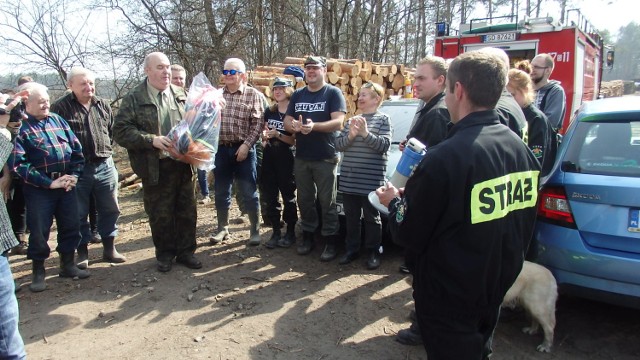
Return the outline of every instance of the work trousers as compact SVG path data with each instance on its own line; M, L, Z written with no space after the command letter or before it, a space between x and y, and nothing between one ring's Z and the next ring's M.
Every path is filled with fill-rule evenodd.
M296 198L295 194L296 186L293 168L294 164L293 153L288 144L278 141L265 147L262 163L262 175L260 178L261 202L265 204L264 212L274 228L280 228L280 203L278 199L279 194L282 194L283 204L283 219L289 226L294 224L298 221Z
M310 161L296 158L294 162L294 170L297 188L298 202L301 215L301 226L303 231L310 232L315 232L319 224L320 217L316 208L316 198L320 204L322 222L321 235L326 237L338 234L339 230L339 223L336 205L337 165L337 159Z
M143 197L145 211L148 215L157 261L169 261L176 257L193 254L196 249L196 236L197 208L196 201L194 197L194 176L190 165L168 158L159 160L160 182L156 185L150 185L143 179Z

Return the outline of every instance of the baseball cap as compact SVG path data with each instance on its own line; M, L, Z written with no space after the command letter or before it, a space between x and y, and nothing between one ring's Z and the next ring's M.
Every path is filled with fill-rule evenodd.
M276 77L272 85L272 88L279 87L288 87L292 86L292 82L290 80L282 78Z
M326 60L324 57L318 56L308 56L304 63L304 66L311 65L326 67Z

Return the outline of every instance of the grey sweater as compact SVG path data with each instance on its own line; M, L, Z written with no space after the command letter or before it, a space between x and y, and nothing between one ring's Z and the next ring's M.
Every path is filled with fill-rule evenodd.
M366 119L369 135L365 138L358 135L351 142L348 137L349 124L347 123L336 139L336 150L343 152L340 170L339 190L347 194L366 195L384 184L387 165L387 154L390 144L392 131L388 114L377 112L373 114L363 114L362 116Z

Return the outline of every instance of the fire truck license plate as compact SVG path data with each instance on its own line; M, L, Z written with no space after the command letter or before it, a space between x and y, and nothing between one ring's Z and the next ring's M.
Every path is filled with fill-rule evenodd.
M482 42L487 43L502 42L511 41L515 41L516 39L516 33L514 32L511 32L507 33L500 33L483 35L482 38Z

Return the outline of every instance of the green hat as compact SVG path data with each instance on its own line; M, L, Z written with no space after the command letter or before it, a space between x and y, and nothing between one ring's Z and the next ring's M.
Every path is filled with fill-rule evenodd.
M326 60L324 57L318 56L308 56L304 63L304 66L311 65L326 67Z

